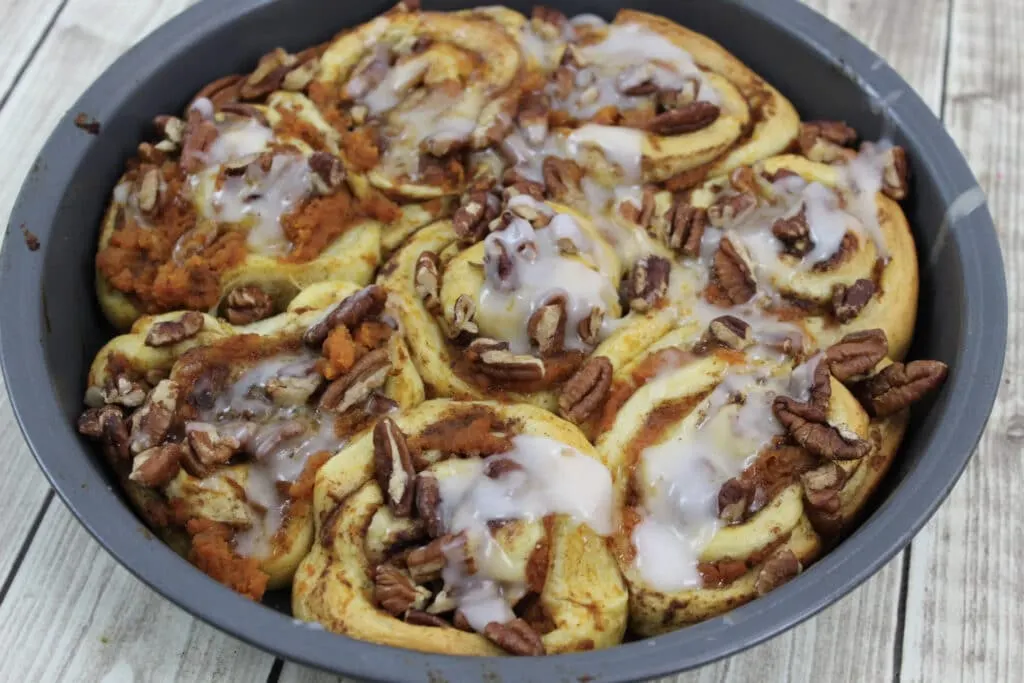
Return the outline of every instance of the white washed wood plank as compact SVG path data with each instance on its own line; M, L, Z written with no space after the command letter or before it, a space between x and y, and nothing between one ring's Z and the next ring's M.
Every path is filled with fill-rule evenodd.
M0 609L0 641L6 656L0 658L0 680L17 681L208 681L265 681L274 659L202 623L145 587L112 559L74 519L57 498L49 506L40 529Z
M1024 204L1020 197L1024 184L1021 110L1024 105L1024 51L1018 39L1024 27L1024 9L1017 3L1001 3L994 0L955 0L946 103L946 123L985 188L1000 236L1009 287L1009 340L1003 384L980 447L966 473L938 514L912 544L902 670L904 681L1018 681L1024 671L1024 651L1020 645L1024 627L1020 550L1024 545L1024 522L1019 499L1024 476L1024 385L1020 379L1024 366L1024 317L1021 312L1024 259Z
M694 672L664 679L660 683L739 683L754 680L816 683L823 680L840 682L885 681L894 679L894 645L898 628L897 618L903 558L901 554L855 592L816 618L771 641L737 656ZM881 55L918 91L935 113L940 109L949 0L906 0L896 3L885 0L806 0L808 4L847 30ZM280 679L281 683L323 683L348 680L285 662ZM915 26L913 31L905 30L908 25Z
M0 4L0 24L3 28L2 52L0 50L0 101L8 91L14 82L18 73L31 56L34 49L62 4L62 0L3 0Z

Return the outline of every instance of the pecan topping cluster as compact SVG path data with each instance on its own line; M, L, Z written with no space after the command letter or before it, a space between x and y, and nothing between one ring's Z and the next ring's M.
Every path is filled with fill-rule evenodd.
M465 533L449 533L442 516L440 490L436 475L430 470L428 454L436 448L443 450L441 457L471 456L480 457L505 452L510 446L507 435L494 439L495 431L507 432L509 427L484 408L476 413L446 419L427 428L418 435L408 437L391 418L382 418L373 429L374 475L387 510L378 510L366 539L368 553L378 562L373 569L373 594L375 603L384 611L411 624L428 627L473 630L458 608L457 594L442 582L442 572L450 561L462 562L473 574L473 560L466 552ZM539 655L545 652L541 636L542 623L531 624L523 615L507 623L491 622L483 630L483 635L510 654ZM519 468L515 462L501 459L488 461L487 477L499 478ZM375 530L377 517L387 518L387 528L404 528L402 533L389 539L379 539ZM537 594L544 588L542 579L529 587ZM524 606L531 601L524 597L520 601Z

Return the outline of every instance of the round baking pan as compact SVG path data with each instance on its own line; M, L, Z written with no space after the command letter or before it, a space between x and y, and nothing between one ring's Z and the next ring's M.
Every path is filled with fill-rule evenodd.
M932 401L917 406L897 463L860 527L795 581L729 614L670 634L598 652L540 658L469 658L422 654L356 641L298 623L287 612L287 595L270 596L267 605L254 604L212 581L147 533L119 494L100 457L74 432L91 357L112 334L94 301L93 262L99 224L111 189L155 114L181 111L193 92L219 75L250 70L260 55L279 45L295 51L386 10L389 2L342 3L317 0L208 0L181 14L121 58L86 92L58 126L27 177L11 218L0 273L0 336L4 373L14 409L36 458L62 499L97 540L137 577L189 612L241 639L295 661L366 679L397 681L618 681L653 677L702 665L748 648L808 618L848 593L910 542L947 495L964 468L982 432L998 387L1005 347L1007 304L1001 255L984 196L958 150L926 105L882 60L843 31L793 0L639 1L636 8L666 16L718 40L788 96L806 119L845 119L867 139L887 136L907 149L912 169L911 195L906 205L921 259L921 301L911 358L938 358L951 366L947 383ZM567 14L595 12L612 18L618 2L549 1ZM80 112L101 123L99 135L91 135L73 125ZM429 3L432 10L468 7L468 3ZM36 236L42 246L33 250L23 237L23 228ZM510 2L509 6L528 12L528 3Z

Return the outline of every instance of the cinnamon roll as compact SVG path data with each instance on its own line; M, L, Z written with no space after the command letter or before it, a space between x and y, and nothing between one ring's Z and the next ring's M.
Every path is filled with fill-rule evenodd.
M296 566L311 546L313 525L310 507L315 470L354 435L370 427L381 416L423 401L423 388L386 306L387 292L377 285L361 289L355 285L331 282L311 286L293 300L286 312L241 329L195 311L140 318L130 333L113 339L98 355L90 372L86 402L90 407L79 420L79 431L100 441L127 494L150 524L174 547L211 576L252 599L261 599L264 590L288 586Z
M722 316L697 335L685 327L671 333L617 373L596 446L611 469L624 521L612 543L630 590L630 628L640 635L653 635L712 617L753 599L794 577L847 529L891 463L906 423L906 406L942 382L946 369L941 363L917 361L914 389L902 394L898 409L878 410L879 385L886 385L886 337L881 329L857 333L825 351L807 355L777 344L778 329L765 331L732 316ZM875 403L868 396L875 385Z
M625 628L627 595L615 563L601 538L613 529L612 478L592 446L576 428L546 411L531 406L434 400L395 417L382 418L372 432L357 439L319 472L315 490L317 542L299 569L293 591L293 614L351 637L423 651L465 655L554 654L607 647L620 642Z
M636 355L670 328L677 313L674 302L684 296L687 284L665 254L653 253L626 264L587 218L559 204L542 202L526 194L504 193L504 198L483 189L451 219L418 231L382 270L380 282L398 294L400 320L407 331L412 356L431 395L466 399L496 397L537 404L582 424L592 417L614 368Z

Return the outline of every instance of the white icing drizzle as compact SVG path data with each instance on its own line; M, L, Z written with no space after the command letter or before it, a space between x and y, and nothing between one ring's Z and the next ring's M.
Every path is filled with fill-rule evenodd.
M818 355L786 376L774 376L765 371L752 370L730 371L703 402L688 415L667 440L642 452L639 473L644 517L633 533L632 539L637 551L635 565L646 583L660 591L674 591L701 586L698 564L700 553L722 525L718 517L717 498L721 486L751 465L761 450L784 431L772 412L772 402L777 395L788 395L800 400L807 400L818 360ZM741 404L732 399L738 394L745 397Z
M444 548L448 561L443 573L445 588L474 629L481 632L491 621L504 623L514 618L510 604L523 595L524 586L496 578L509 575L509 569L515 562L494 539L488 527L488 521L515 520L536 523L553 514L565 515L603 535L611 534L613 526L611 473L601 463L558 441L541 436L519 435L513 437L511 451L479 460L448 460L433 466L439 482L442 518L447 532L453 535L463 533L465 537ZM508 460L522 468L493 479L484 474L487 465L496 460ZM476 571L471 575L467 573L464 560L467 551L471 553Z
M547 226L536 229L525 219L516 218L504 230L491 233L484 242L486 279L480 291L476 320L483 332L508 342L513 353L527 353L531 349L527 331L527 322L533 312L558 295L566 298L566 319L564 345L566 349L588 349L577 333L577 326L596 307L608 313L617 301L617 293L606 269L601 269L601 256L570 214L554 213ZM512 261L511 281L503 281L498 274L498 253L502 247ZM559 240L567 240L573 243L580 254L588 256L597 269L591 267L575 256L562 255L559 248ZM552 215L551 209L522 194L511 199L509 205L513 210L517 204L529 204L537 210Z
M886 162L885 153L894 146L887 139L874 143L863 143L857 156L840 169L844 170L842 182L852 189L854 199L851 211L856 215L875 243L881 257L888 258L888 251L878 218L877 193L882 189Z
M311 455L321 451L336 452L346 441L335 434L333 414L321 415L308 404L275 404L264 391L269 381L280 378L304 379L316 375L316 356L311 352L273 356L250 366L215 397L212 407L200 411L197 421L186 424L186 432L198 430L214 430L221 435L238 439L250 457L245 485L246 498L253 509L253 524L234 535L235 551L242 556L266 557L271 549L271 540L283 523L289 498L281 493L279 484L296 482Z

